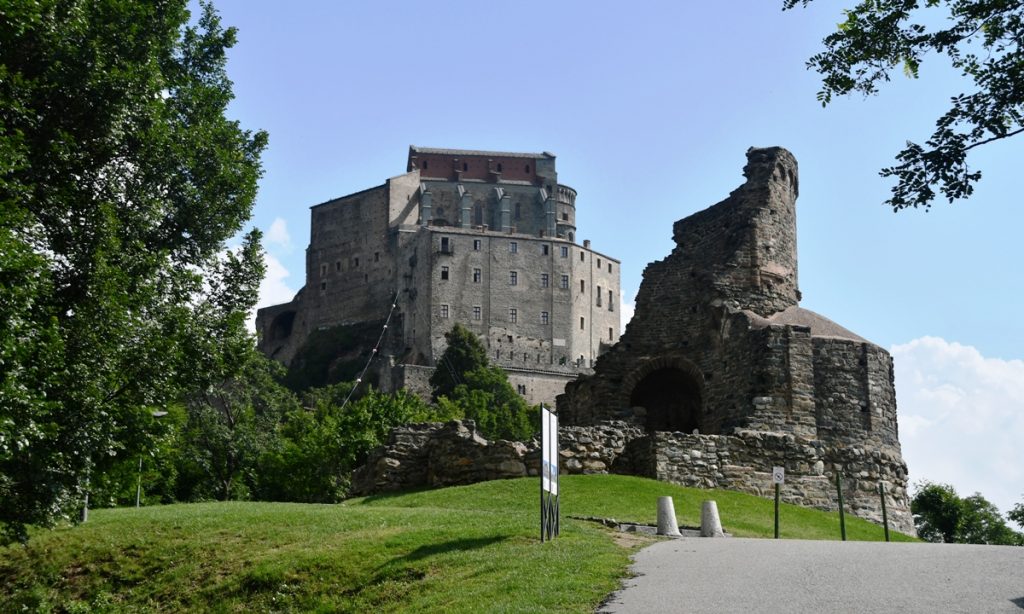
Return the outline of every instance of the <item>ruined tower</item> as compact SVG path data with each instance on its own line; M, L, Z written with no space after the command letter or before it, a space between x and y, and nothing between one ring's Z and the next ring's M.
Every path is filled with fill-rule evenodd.
M784 496L792 502L831 509L837 504L832 479L838 471L846 481L846 497L855 514L880 519L879 482L886 484L891 515L901 530L914 532L906 489L908 472L900 454L891 356L882 348L814 312L799 307L795 205L798 194L797 162L785 148L750 148L744 172L747 181L720 203L674 223L675 248L668 257L647 266L637 298L636 313L618 343L598 360L594 373L569 384L557 403L564 424L589 425L620 419L644 427L648 435L631 442L617 469L690 485L717 486L760 493L769 491L772 466L784 466L788 472Z

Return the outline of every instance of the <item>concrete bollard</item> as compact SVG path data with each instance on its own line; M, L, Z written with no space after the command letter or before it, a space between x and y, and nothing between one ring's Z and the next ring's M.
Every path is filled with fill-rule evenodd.
M658 498L657 513L657 534L669 536L681 536L675 514L673 500L671 496L664 496Z
M711 500L702 502L701 521L701 537L724 537L725 535L721 525L717 504L714 500Z

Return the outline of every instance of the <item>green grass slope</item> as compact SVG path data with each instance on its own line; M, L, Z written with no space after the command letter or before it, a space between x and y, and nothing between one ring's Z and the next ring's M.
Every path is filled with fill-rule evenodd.
M771 536L773 502L737 493L695 490L626 476L563 476L562 536L552 543L538 544L538 480L507 480L446 489L354 499L340 505L261 503L215 503L93 511L88 524L35 533L28 545L0 548L0 611L137 612L203 611L312 611L591 612L627 572L630 550L615 544L608 531L593 523L571 520L567 516L595 516L654 523L657 496L673 495L681 524L698 525L701 500L717 499L725 529L737 536ZM783 536L814 539L839 539L838 515L783 505ZM847 518L850 539L882 539L882 529L858 519Z

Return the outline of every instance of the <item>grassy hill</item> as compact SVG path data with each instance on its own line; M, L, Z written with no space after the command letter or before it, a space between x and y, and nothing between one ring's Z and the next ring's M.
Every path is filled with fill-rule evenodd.
M681 525L699 525L700 502L713 497L718 503L724 527L734 535L769 537L772 533L772 502L740 493L691 489L625 476L563 476L562 536L552 543L538 544L538 480L532 479L501 481L445 489L354 499L340 505L265 503L211 503L92 511L89 524L34 533L28 546L0 548L0 611L138 612L161 611L314 611L591 612L627 573L628 557L638 542L623 543L596 523L573 520L568 516L595 516L654 523L657 496L672 495ZM781 513L784 538L839 539L838 515L784 505ZM848 516L849 539L882 539L882 528Z

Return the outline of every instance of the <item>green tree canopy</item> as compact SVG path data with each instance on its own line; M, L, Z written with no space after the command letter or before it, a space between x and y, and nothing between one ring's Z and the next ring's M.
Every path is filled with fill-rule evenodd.
M876 94L880 83L889 81L893 69L901 69L906 75L916 78L923 59L930 54L944 55L971 84L971 90L953 97L949 110L937 119L935 131L923 146L910 141L896 157L898 163L879 172L884 177L894 177L897 181L887 202L894 210L922 206L929 209L938 189L950 202L970 196L982 172L970 169L966 159L971 149L1024 132L1024 2L1019 0L861 0L854 8L844 11L846 18L823 42L826 49L810 58L806 65L823 76L823 85L817 96L824 107L836 96L855 92ZM784 9L809 4L813 0L784 0ZM931 24L945 22L946 27L932 28Z
M0 502L0 524L8 537L25 538L24 524L46 524L75 513L92 470L128 451L123 428L192 389L203 389L210 364L232 360L217 341L238 337L263 272L258 232L248 234L240 251L225 254L225 241L240 231L252 208L266 134L248 132L224 117L233 92L225 71L225 51L235 43L235 30L222 28L212 7L204 4L197 25L190 26L186 0L123 1L119 0L12 0L0 12Z
M432 387L434 400L444 396L451 395L457 386L465 383L465 374L488 365L486 350L480 342L476 335L461 325L456 323L450 331L445 334L447 346L437 363L437 366L429 381Z
M961 499L951 485L925 482L918 485L917 491L911 501L911 509L919 537L934 542L1011 545L1024 545L1024 536L1009 528L995 506L978 493Z

